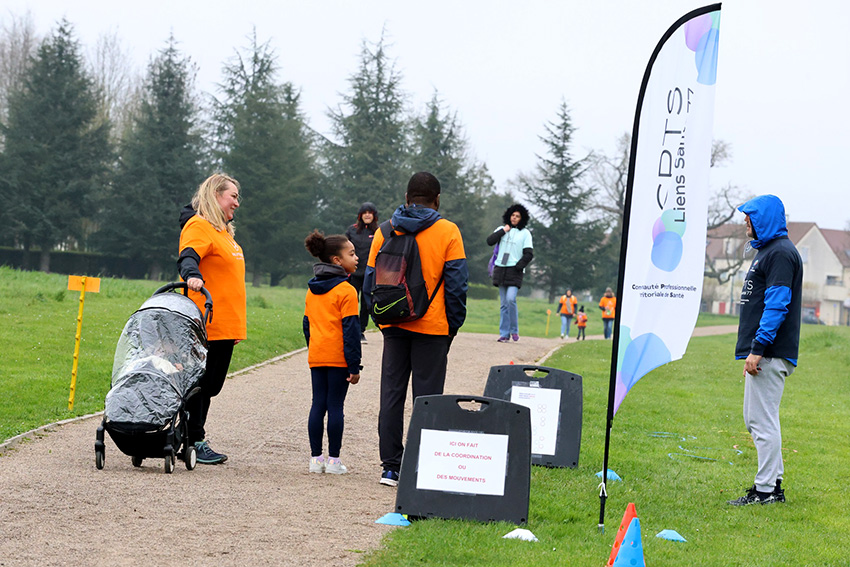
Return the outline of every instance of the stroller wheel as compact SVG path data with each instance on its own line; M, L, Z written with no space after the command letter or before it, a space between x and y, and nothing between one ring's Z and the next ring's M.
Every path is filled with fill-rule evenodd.
M197 453L196 449L194 445L190 445L185 449L184 454L184 460L186 469L191 471L195 468L197 461Z
M132 456L131 459L132 465L135 467L141 467L144 459L142 457Z
M175 458L173 454L165 455L164 463L164 467L165 473L169 474L173 472L175 462Z
M96 468L101 471L104 467L105 458L105 454L103 450L96 450L95 454L96 458Z

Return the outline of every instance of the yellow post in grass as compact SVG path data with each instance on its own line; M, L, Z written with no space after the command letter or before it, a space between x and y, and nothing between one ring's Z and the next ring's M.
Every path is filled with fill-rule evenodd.
M546 329L545 334L547 338L548 336L549 326L551 314L551 309L547 309L547 316Z
M85 294L87 291L93 293L99 292L100 284L100 278L81 276L69 276L68 289L72 291L80 290L80 295L75 340L75 345L73 359L72 373L68 406L68 410L73 410L78 364L81 335L82 320L84 307Z

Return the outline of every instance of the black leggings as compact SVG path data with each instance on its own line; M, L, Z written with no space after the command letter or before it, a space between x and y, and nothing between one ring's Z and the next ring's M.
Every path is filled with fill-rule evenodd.
M322 455L325 413L327 414L328 456L336 458L340 456L344 426L344 403L349 385L348 379L349 375L347 368L341 367L312 367L311 371L312 383L312 405L308 420L308 432L312 456L317 457Z
M198 384L201 390L187 401L187 409L189 413L188 426L188 441L192 443L205 440L206 435L204 427L212 398L220 393L227 375L234 347L234 340L223 340L209 341L206 365L206 369Z

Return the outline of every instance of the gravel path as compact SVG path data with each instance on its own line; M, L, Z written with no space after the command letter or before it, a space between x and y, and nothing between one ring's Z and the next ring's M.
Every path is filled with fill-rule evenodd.
M9 448L0 447L0 566L128 566L165 564L212 565L356 565L367 550L376 548L390 527L373 523L395 506L395 489L379 485L380 465L377 448L378 382L382 341L379 333L369 333L363 351L364 367L361 383L350 388L346 404L346 427L342 456L351 473L343 476L309 474L306 422L311 396L306 352L241 373L227 381L222 393L214 400L207 428L214 447L231 456L226 465L200 466L190 473L179 461L173 475L164 475L162 459L148 460L137 470L107 437L106 466L101 472L95 469L93 448L99 416L55 426ZM491 365L536 363L565 342L558 339L522 338L518 343L498 344L491 335L459 334L450 352L446 394L481 394ZM695 334L704 335L734 332L736 327L699 327Z
M393 528L373 523L395 507L395 489L379 485L380 465L377 448L377 423L381 335L370 332L363 351L364 369L360 383L349 390L342 457L351 473L344 476L308 474L309 454L306 425L311 396L306 351L231 378L214 401L207 428L213 447L230 455L228 463L217 466L199 465L190 473L179 460L173 474L164 475L162 459L148 460L137 470L107 437L105 469L95 470L93 445L100 416L53 427L50 432L16 445L0 455L0 566L107 565L152 565L169 563L195 565L356 565L365 551L377 547L384 533ZM522 338L518 343L498 344L491 335L459 334L450 353L446 393L481 395L491 364L532 364L563 342L557 339Z

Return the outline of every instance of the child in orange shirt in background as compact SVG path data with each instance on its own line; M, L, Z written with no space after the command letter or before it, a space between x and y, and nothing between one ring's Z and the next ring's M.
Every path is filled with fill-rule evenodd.
M577 338L576 340L582 340L586 339L585 334L588 318L584 311L584 306L581 306L576 316L577 327L578 331Z
M353 245L344 234L325 236L315 229L305 240L306 249L320 261L314 265L314 276L308 283L303 324L303 331L308 347L308 361L311 371L313 397L308 422L308 432L311 448L310 473L346 474L348 469L339 461L344 425L344 403L349 384L357 384L360 378L361 338L357 292L347 279L357 269L358 259ZM325 414L327 414L328 456L327 461L322 452Z

